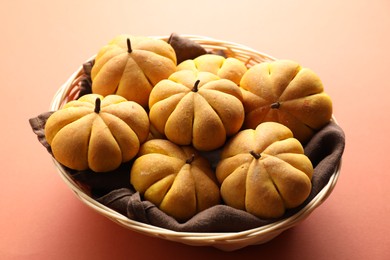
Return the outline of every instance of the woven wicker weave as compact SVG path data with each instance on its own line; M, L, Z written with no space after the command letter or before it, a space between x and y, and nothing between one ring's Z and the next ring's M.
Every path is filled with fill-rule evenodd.
M212 246L225 251L233 251L251 245L264 243L274 238L284 231L294 226L304 220L312 212L325 201L332 191L337 182L340 172L341 162L337 167L326 186L302 209L298 212L290 217L261 227L240 232L228 233L202 233L180 232L173 231L142 223L132 220L121 214L103 205L90 197L87 191L84 190L76 183L72 179L61 165L57 161L52 159L60 175L66 183L81 201L99 213L105 216L120 225L131 230L147 235L194 246ZM234 57L244 62L249 67L260 62L276 60L272 57L239 44L208 38L202 36L186 35L181 35L202 45L206 50L210 51L223 50L230 57ZM80 67L55 94L50 109L54 111L59 109L66 102L73 99L77 96L79 89L79 84L83 69ZM167 40L167 37L155 37L162 39Z

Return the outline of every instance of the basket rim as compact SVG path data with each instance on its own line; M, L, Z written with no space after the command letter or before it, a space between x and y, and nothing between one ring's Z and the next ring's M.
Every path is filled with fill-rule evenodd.
M104 216L120 225L137 232L152 236L193 245L210 245L218 247L219 243L224 250L226 245L230 251L229 245L241 244L237 247L241 247L255 243L263 243L273 238L282 232L294 226L306 218L329 197L337 182L340 174L342 158L340 160L328 182L322 189L310 202L297 212L291 216L269 224L251 229L237 232L184 232L171 230L136 221L129 218L116 211L111 209L95 200L80 188L66 172L62 165L52 157L53 162L60 176L82 202ZM238 43L224 41L197 35L185 34L180 36L191 39L201 44L211 45L216 44L235 52L247 52L251 54L256 55L261 59L268 60L276 60L276 58ZM80 74L83 69L83 65L79 67L56 92L50 104L50 109L54 111L60 108L62 103L71 91L70 86ZM150 36L158 39L167 40L169 36ZM261 236L267 234L271 237L262 240ZM332 114L332 120L338 125L336 118ZM94 55L86 60L89 61L96 56Z

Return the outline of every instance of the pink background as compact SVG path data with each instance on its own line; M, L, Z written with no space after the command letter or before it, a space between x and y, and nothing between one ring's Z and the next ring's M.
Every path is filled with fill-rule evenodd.
M122 259L131 255L131 259L157 259L162 256L192 259L219 257L226 259L268 257L296 259L390 259L390 220L390 174L388 168L390 141L389 137L390 125L389 79L390 71L390 4L389 0L271 1L164 1L150 0L72 1L29 1L3 1L0 11L0 82L1 143L0 234L0 259ZM228 253L209 247L194 247L145 236L123 228L92 210L79 201L58 175L47 152L38 142L28 123L28 119L48 110L52 97L73 71L116 34L125 33L140 35L168 35L173 32L184 34L197 34L240 43L279 58L293 59L317 72L334 102L334 114L346 133L347 141L340 178L333 193L308 219L269 242Z

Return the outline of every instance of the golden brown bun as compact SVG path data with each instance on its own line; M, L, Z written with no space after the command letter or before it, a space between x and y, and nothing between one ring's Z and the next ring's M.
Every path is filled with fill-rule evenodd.
M118 35L98 52L91 72L92 84L92 92L105 96L111 94L118 94L130 101L134 101L140 104L144 107L147 107L149 94L154 85L161 80L169 77L176 69L176 56L172 46L162 40L146 37L127 35ZM130 42L132 51L129 53L126 39L130 39Z
M307 198L311 190L311 180L313 172L313 167L310 160L304 155L301 143L293 137L292 133L288 128L281 124L273 122L267 122L259 125L255 130L251 129L244 130L232 137L222 150L221 158L216 170L216 175L221 185L221 192L222 198L227 205L240 209L245 210L254 215L263 218L276 218L282 216L286 209L297 207Z
M110 95L105 98L96 94L90 94L82 97L78 100L72 101L68 103L61 109L52 114L46 122L45 131L46 138L51 147L55 159L64 165L72 169L79 170L91 169L97 172L104 172L116 169L122 162L126 162L132 159L138 152L140 144L145 141L149 133L149 121L146 111L138 104L116 95ZM100 112L95 112L95 105L96 99L101 99Z
M219 148L224 144L226 137L234 134L239 131L244 120L244 108L242 104L242 95L238 86L230 80L225 79L221 79L217 76L209 72L199 72L188 70L174 72L167 80L160 81L152 90L149 100L149 104L150 110L149 115L151 123L156 130L173 142L179 145L188 145L192 144L197 150L208 151ZM197 80L199 80L198 91L192 91Z
M203 71L213 73L221 78L230 80L239 85L241 79L247 70L247 68L243 62L235 58L230 57L226 58L222 56L214 54L205 54L193 59L186 60L177 65L177 70L188 70Z
M259 63L250 68L244 75L241 80L240 85L243 95L243 101L246 113L244 127L253 129L262 122L271 121L282 123L291 129L295 137L303 143L307 142L311 138L314 133L330 121L332 114L332 102L330 97L324 92L324 88L320 79L312 70L301 67L297 62L286 60Z
M170 215L179 221L186 221L197 213L210 207L220 203L220 199L219 188L214 174L207 160L199 155L198 152L189 146L180 147L170 141L162 139L155 139L145 142L141 147L137 159L135 160L131 170L131 183L137 191L144 196L145 199L150 201L156 205L163 211Z

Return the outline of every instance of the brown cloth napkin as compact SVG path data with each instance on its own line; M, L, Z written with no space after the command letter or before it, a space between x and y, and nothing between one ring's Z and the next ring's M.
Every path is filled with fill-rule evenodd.
M193 59L199 56L207 53L207 51L200 45L196 43L196 42L189 39L181 36L175 33L172 33L168 39L167 42L172 46L175 51L177 59L177 64L178 64L185 60L189 59Z
M160 227L176 231L189 232L234 232L241 231L262 226L290 216L300 210L317 195L328 182L340 162L345 146L345 136L341 127L332 121L317 133L305 146L305 154L309 157L313 164L314 168L314 172L312 180L312 189L311 193L305 202L299 207L289 210L280 219L260 219L244 211L235 209L225 205L218 205L203 211L199 213L184 223L180 223L160 210L151 202L143 200L139 193L134 191L130 183L130 172L131 162L123 164L117 170L107 173L98 173L90 171L76 171L65 168L66 172L77 182L85 186L89 187L91 196L99 202L134 220ZM47 112L29 120L31 126L33 131L37 136L41 144L51 153L50 146L48 145L44 136L44 126L47 119L53 112Z

